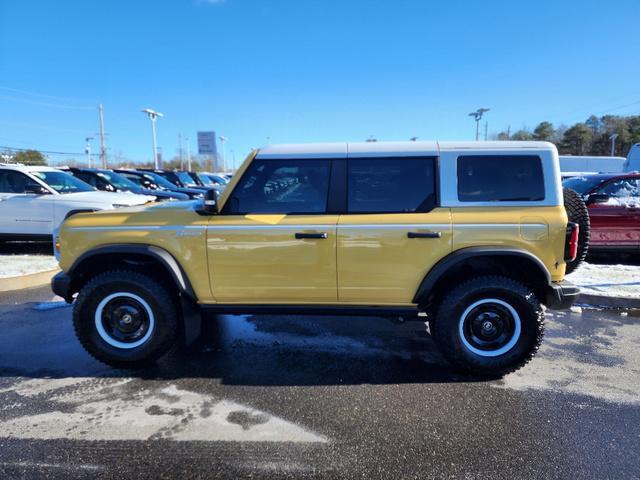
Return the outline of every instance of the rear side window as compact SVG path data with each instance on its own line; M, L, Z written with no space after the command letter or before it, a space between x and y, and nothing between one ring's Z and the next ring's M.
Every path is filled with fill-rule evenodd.
M327 207L331 160L301 159L265 160L255 159L249 169L242 177L225 206L225 213L230 214L270 213L279 214L305 214L326 213Z
M513 155L483 156L460 156L457 160L458 199L462 202L484 202L539 201L544 200L545 190L541 160L538 156Z
M402 158L372 158L348 159L348 213L402 213L425 212L434 208L436 204L435 183L435 159L423 157L406 157Z

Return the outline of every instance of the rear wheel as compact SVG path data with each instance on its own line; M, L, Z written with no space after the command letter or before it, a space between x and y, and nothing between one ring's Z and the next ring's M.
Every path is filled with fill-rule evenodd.
M457 286L442 300L429 324L435 343L446 358L457 367L478 375L498 377L520 368L528 362L536 352L542 339L544 316L542 309L534 294L523 284L502 276L483 276L468 281Z
M563 188L564 204L569 221L579 225L578 246L576 259L571 262L567 262L566 271L567 275L572 272L584 261L587 256L590 238L590 221L587 207L578 193L570 188Z
M131 368L143 366L151 363L168 351L175 341L177 331L176 312L174 300L162 285L146 275L131 271L111 271L98 275L82 288L74 305L73 319L76 335L87 352L100 361L115 367Z

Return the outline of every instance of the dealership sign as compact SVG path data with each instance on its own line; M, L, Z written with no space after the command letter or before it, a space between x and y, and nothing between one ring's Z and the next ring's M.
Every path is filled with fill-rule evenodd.
M212 131L207 132L197 132L197 136L198 154L205 155L217 155L216 140L216 134Z

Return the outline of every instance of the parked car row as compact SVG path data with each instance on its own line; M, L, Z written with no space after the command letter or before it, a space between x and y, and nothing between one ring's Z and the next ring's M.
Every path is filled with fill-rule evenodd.
M57 168L9 164L0 164L0 240L50 240L54 230L65 219L74 214L139 205L155 201L200 199L208 189L215 189L221 192L226 184L228 178L212 174L164 170L108 169L68 167Z

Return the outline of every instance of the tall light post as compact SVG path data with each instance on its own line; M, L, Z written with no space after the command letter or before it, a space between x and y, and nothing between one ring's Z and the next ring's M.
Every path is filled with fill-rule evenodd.
M476 129L475 140L478 141L479 137L479 124L482 118L484 113L485 113L491 110L488 108L479 108L477 111L469 113L468 115L474 117L474 118L476 122Z
M88 167L91 168L91 152L90 141L94 139L94 137L85 137L85 151L87 162Z
M608 138L611 140L611 156L615 156L615 144L616 140L619 136L619 134L615 133Z
M186 143L187 153L187 169L190 173L191 169L191 165L190 146L190 138L188 137L185 138Z
M222 147L222 152L223 168L223 172L226 172L226 162L225 147L225 143L229 140L225 137L220 135L219 139L221 143Z
M158 160L157 152L156 131L155 125L157 117L163 117L163 114L148 108L142 110L142 112L147 114L151 122L152 130L153 153L153 157L155 169L160 168Z

